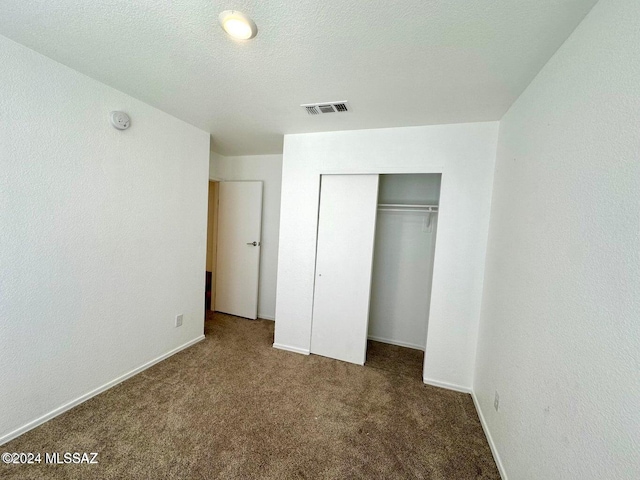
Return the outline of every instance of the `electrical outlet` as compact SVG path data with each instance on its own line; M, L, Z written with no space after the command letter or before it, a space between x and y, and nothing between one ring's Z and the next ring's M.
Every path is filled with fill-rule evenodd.
M179 327L182 326L183 322L183 314L179 314L181 315L177 315L175 319L175 327Z
M499 411L499 406L500 400L499 395L496 389L495 393L494 402L494 407L497 413L498 409Z

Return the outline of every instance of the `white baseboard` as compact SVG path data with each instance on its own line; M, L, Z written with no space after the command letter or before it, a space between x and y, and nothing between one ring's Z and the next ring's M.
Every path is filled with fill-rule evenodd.
M202 335L152 360L128 372L81 396L63 405L17 429L1 437L0 438L0 446L36 427L48 421L97 395L139 373L177 353L205 339L205 335Z
M508 480L508 478L496 446L494 442L489 429L486 422L482 411L480 405L474 392L471 392L471 395L482 426L484 432L488 442L495 462L499 471L502 480Z
M439 381L426 378L423 377L423 382L429 385L447 389L464 393L471 394L472 390L468 387L466 387L454 384Z
M426 347L423 345L413 344L405 342L394 340L384 338L375 336L368 336L368 339L374 341L404 347L424 351Z
M275 343L274 342L273 347L273 348L305 355L309 355L310 353L311 352L307 349L303 349L298 347L289 346L281 344Z
M495 462L502 480L508 480L508 478L499 454L488 427L479 403L475 394L470 388L444 382L423 378L424 383L430 385L456 391L470 394L472 398L486 438L488 442Z
M275 317L271 315L262 314L258 313L258 319L264 319L268 320L275 321Z

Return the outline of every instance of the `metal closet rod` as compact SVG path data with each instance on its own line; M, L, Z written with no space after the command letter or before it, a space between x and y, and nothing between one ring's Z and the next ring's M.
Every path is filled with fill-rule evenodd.
M411 204L378 204L378 209L381 209L391 211L415 211L424 210L430 212L437 213L438 209L438 205Z

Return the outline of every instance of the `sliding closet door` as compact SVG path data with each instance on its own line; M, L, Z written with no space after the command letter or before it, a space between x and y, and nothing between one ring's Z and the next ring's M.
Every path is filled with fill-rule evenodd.
M378 175L322 175L318 231L315 287L311 344L311 353L317 354L361 365L365 363L374 241L377 205Z

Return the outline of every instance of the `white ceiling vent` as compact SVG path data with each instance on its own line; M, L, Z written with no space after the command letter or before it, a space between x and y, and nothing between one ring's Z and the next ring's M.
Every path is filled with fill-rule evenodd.
M314 115L330 113L342 113L351 111L351 107L349 105L347 101L342 101L338 102L326 102L322 103L304 104L300 106L305 108L309 115Z

